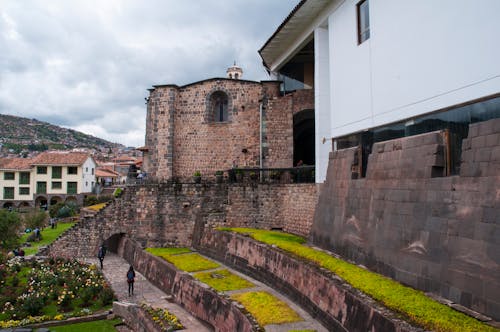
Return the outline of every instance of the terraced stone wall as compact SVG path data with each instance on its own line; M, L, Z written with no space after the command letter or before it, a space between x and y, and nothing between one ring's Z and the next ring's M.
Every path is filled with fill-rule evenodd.
M240 331L244 332L257 330L257 326L251 317L247 316L241 312L231 300L221 297L213 290L209 289L198 282L188 273L178 271L174 266L160 258L154 256L144 251L140 244L123 236L120 242L117 253L132 265L151 282L166 293L172 295L175 302L181 305L194 316L208 323L215 328L216 331L226 332Z
M500 119L470 125L468 138L463 141L460 174L456 176L434 177L442 173L445 157L445 142L441 133L436 132L374 144L368 163L366 177L352 180L352 169L356 162L355 149L347 149L331 153L326 181L320 194L311 232L311 238L313 243L418 289L435 293L453 302L500 320Z
M389 332L420 331L415 328L402 321L390 311L379 306L376 302L344 283L337 277L313 265L285 254L278 250L239 234L212 230L204 233L198 249L204 254L220 261L254 278L263 282L285 294L299 304L315 318L322 322L331 331L356 331Z

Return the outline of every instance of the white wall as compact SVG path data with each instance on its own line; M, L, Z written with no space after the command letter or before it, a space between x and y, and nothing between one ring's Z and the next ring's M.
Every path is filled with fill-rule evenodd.
M479 1L465 0L413 0L370 0L370 39L358 46L357 41L356 1L347 0L329 16L330 49L331 135L335 137L415 116L474 99L500 92L500 45L498 41L500 4L500 0L483 0Z
M328 155L331 150L330 119L330 86L329 77L330 73L329 62L329 37L328 26L324 27L319 27L314 31L315 51L315 132L315 166L316 182L321 183L325 181L328 164Z
M82 193L80 192L87 193L92 192L93 187L92 186L96 184L96 179L95 174L96 164L93 159L89 157L83 164L82 166L82 170L83 176L82 174L81 191L79 187L79 189L78 193Z

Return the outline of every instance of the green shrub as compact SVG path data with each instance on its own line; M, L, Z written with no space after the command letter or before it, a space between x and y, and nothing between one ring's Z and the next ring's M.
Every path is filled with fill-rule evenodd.
M99 204L101 203L105 203L113 200L115 196L109 195L101 195L96 199L98 200L97 203ZM120 194L121 196L122 190L121 188L117 188L117 190L114 190L119 192L119 196Z
M56 217L60 209L65 206L65 203L61 202L60 202L53 205L51 205L49 209L49 216L53 218L54 217Z
M193 176L197 177L201 176L201 172L198 170L194 172Z
M114 299L114 294L111 288L109 287L105 287L102 291L100 295L100 299L103 306L106 306L112 303Z
M41 210L36 210L38 211L33 211L26 214L23 217L25 228L29 228L31 229L44 227L46 224L47 218L47 214L45 211Z
M95 196L86 196L84 200L84 206L91 206L97 204L98 204L98 198Z
M113 194L113 196L117 198L120 197L123 191L123 189L121 188L116 188Z
M25 297L22 305L22 310L26 312L28 315L32 316L36 316L40 314L42 309L43 308L45 304L43 299L44 298L31 295L32 296L29 296Z

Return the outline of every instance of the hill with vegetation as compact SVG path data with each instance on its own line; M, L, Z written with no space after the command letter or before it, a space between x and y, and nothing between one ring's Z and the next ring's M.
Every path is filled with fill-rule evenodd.
M75 148L88 148L101 150L123 146L120 144L114 143L80 132L33 119L26 118L8 115L0 114L0 140L1 150L5 152L8 151L15 153L19 153L23 151L44 151L50 149L59 149L63 150Z

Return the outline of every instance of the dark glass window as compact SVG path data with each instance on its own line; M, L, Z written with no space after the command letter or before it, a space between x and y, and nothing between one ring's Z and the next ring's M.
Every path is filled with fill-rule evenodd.
M363 170L364 174L366 171L368 155L371 153L371 147L373 143L431 132L441 130L447 130L449 136L450 164L449 175L459 174L462 145L462 140L468 137L468 132L469 124L493 119L500 118L500 97L496 97L487 100L471 103L467 105L448 109L449 110L440 111L388 125L371 129L364 132L336 138L337 149L343 149L358 146L362 146Z
M52 169L52 178L55 179L61 179L62 175L62 167L60 166L53 166Z
M4 187L4 199L14 199L14 187Z
M67 194L76 194L77 192L77 182L68 182L67 185Z
M30 173L28 172L22 172L20 173L19 184L30 184Z
M211 95L210 100L210 104L213 122L224 122L228 121L228 98L227 94L221 91L216 91Z
M363 0L357 4L357 8L358 38L358 45L370 38L369 12L369 0Z
M74 175L78 174L78 168L74 166L69 166L68 169L68 173L66 174Z
M54 182L52 182L51 185L52 185L52 189L61 189L62 187L62 182L58 181Z
M30 188L28 187L20 187L19 190L19 194L22 195L29 195L30 193Z
M47 167L45 166L38 166L37 169L37 174L47 174Z
M5 172L4 175L4 180L14 180L15 178L15 173L13 172Z

